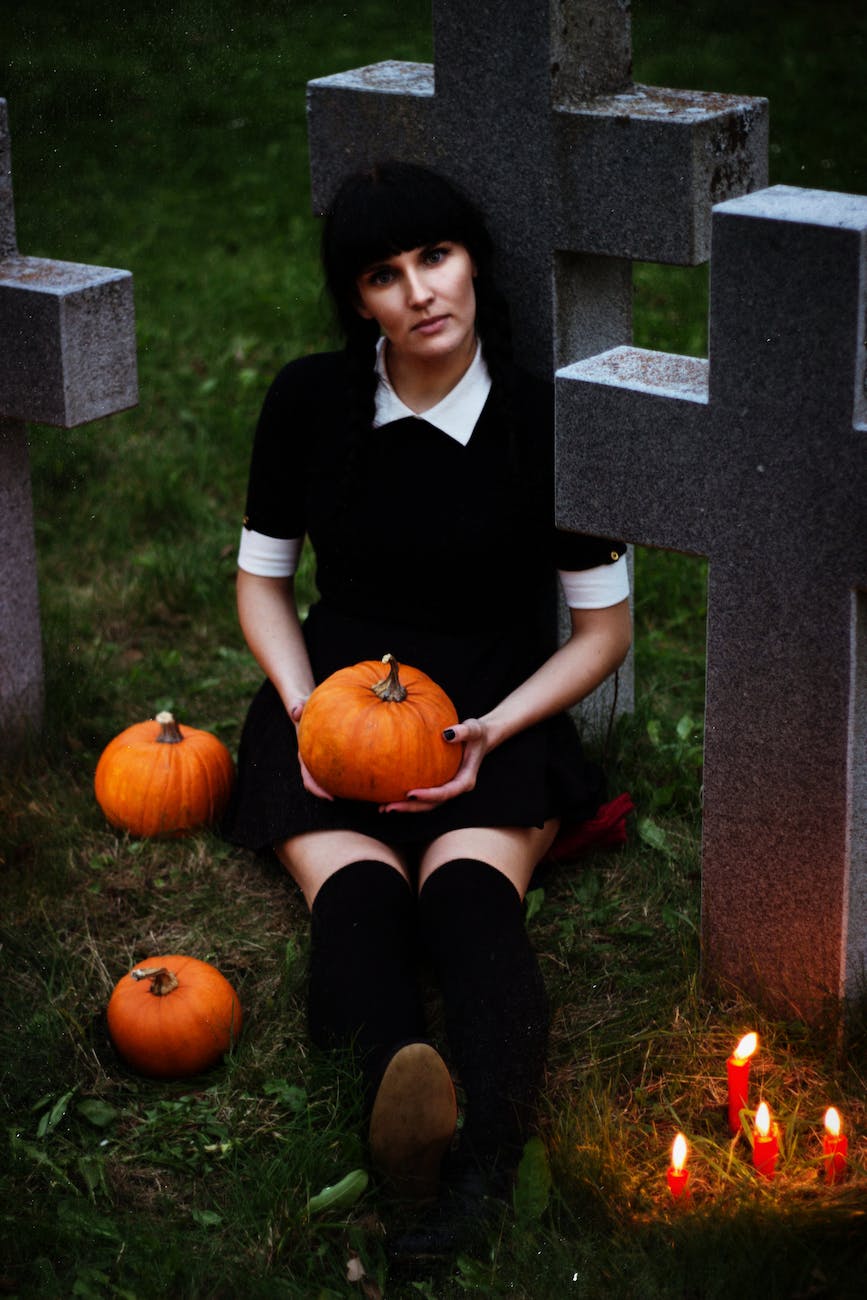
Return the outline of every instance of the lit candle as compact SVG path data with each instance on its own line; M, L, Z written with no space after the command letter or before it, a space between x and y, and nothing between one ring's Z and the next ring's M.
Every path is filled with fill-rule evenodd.
M833 1106L827 1110L824 1121L826 1130L823 1139L823 1154L825 1161L825 1181L832 1184L842 1180L845 1175L848 1146L848 1139L841 1131L841 1123L838 1111Z
M728 1097L728 1114L730 1131L733 1135L738 1133L741 1128L740 1112L748 1106L750 1059L757 1049L758 1037L756 1033L749 1033L741 1039L727 1063Z
M753 1153L753 1163L758 1173L769 1179L774 1179L778 1151L778 1141L767 1104L763 1102L759 1105L755 1118Z
M683 1133L678 1133L673 1141L671 1163L667 1173L667 1182L673 1199L685 1198L689 1196L687 1186L689 1174L685 1167L687 1152L687 1144Z

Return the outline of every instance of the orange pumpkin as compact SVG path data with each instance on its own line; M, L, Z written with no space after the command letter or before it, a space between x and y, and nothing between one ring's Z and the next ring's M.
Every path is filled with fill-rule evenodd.
M156 1078L179 1078L199 1073L216 1063L237 1041L243 1023L240 1002L230 984L213 965L185 955L151 957L126 975L116 984L107 1008L108 1027L114 1045L127 1064L140 1073Z
M136 836L177 836L217 820L226 807L234 779L234 765L228 750L216 736L205 731L177 724L170 713L159 713L155 719L129 727L112 740L100 756L95 775L95 796L109 823Z
M410 789L439 786L452 778L460 765L463 746L446 743L441 732L459 721L453 705L443 690L420 670L400 664L389 654L380 661L365 661L333 673L314 690L305 703L298 731L299 754L312 776L330 794L341 797L383 803L402 800ZM382 677L382 664L389 664L387 675Z

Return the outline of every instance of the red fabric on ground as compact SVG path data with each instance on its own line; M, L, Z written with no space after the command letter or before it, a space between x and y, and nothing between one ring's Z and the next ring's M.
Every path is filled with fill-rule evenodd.
M546 861L555 863L568 861L591 849L617 847L627 840L626 818L635 808L629 793L622 793L613 800L601 806L593 818L585 822L562 826L546 857Z

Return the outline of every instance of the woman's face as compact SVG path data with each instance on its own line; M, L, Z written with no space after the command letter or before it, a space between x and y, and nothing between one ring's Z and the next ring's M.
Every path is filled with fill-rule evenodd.
M465 245L444 241L396 254L368 266L356 279L357 307L363 317L377 321L391 348L408 361L428 362L474 350L476 305L474 285L475 267Z

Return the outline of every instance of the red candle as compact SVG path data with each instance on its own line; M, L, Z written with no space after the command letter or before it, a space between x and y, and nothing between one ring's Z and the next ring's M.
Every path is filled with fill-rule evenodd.
M758 1174L772 1180L775 1175L775 1169L778 1152L778 1142L774 1126L772 1124L769 1109L763 1101L759 1106L755 1118L753 1153L753 1162Z
M674 1140L672 1148L672 1161L667 1173L667 1183L673 1199L689 1198L688 1185L689 1173L685 1167L687 1151L687 1144L683 1133L678 1133Z
M740 1114L748 1105L750 1059L757 1049L758 1039L757 1034L749 1033L741 1039L727 1063L728 1099L728 1115L730 1132L734 1135L741 1130Z
M847 1162L848 1138L841 1131L840 1116L836 1109L832 1107L827 1110L825 1117L825 1133L823 1137L823 1155L825 1163L825 1178L827 1183L831 1184L841 1181L845 1175Z

